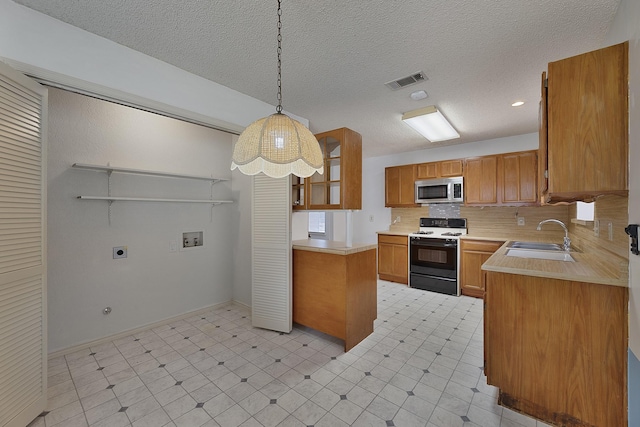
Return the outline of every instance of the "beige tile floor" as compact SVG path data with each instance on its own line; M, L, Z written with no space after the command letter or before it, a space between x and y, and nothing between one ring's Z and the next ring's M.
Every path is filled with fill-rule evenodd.
M50 360L48 386L49 403L47 410L32 422L29 427L110 427L289 426L337 427L341 426L538 427L547 425L496 405L496 388L487 385L483 374L482 301L466 297L453 297L409 288L390 282L378 281L378 314L374 333L349 352L344 354L341 342L306 328L295 328L289 335L251 327L250 310L233 304L200 315Z

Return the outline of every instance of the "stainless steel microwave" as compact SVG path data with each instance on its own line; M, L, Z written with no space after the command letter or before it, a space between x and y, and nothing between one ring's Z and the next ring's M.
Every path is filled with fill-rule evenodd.
M440 203L461 203L464 201L463 196L463 177L446 178L416 181L415 184L415 203L419 204Z

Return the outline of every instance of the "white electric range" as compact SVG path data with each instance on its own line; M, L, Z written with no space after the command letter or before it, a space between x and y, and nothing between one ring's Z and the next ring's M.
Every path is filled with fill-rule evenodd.
M409 286L415 288L452 295L460 295L459 282L459 237L467 234L467 222L465 218L420 218L420 226L418 232L409 234Z

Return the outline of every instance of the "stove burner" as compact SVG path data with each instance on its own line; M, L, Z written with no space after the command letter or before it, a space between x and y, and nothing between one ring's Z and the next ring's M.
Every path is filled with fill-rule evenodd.
M440 234L443 236L459 236L463 234L460 232L447 232Z

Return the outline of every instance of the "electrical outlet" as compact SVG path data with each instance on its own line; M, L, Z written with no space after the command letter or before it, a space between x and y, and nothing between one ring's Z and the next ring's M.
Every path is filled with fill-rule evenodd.
M374 215L369 215L369 222L374 222Z
M401 221L401 216L397 216L395 221L396 223L400 223Z
M594 235L595 237L599 237L600 227L600 222L599 220L595 220L594 223L594 227L593 232L594 230Z
M521 216L520 215L517 219L517 225L520 226L524 226L525 224L525 218Z
M122 246L120 247L113 247L113 259L122 259L127 258L127 248L126 246Z
M174 240L173 240L169 242L169 251L172 252L176 252L177 250L177 242Z

